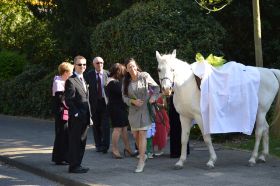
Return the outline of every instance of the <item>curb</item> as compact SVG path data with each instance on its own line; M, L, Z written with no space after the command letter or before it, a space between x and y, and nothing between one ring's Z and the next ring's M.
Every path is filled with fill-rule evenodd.
M9 165L11 165L22 170L29 172L34 174L48 179L59 183L64 185L75 186L91 186L89 185L84 183L78 182L75 180L63 177L56 174L53 174L49 172L42 169L37 168L21 162L11 159L8 157L4 156L0 156L0 161L1 161Z

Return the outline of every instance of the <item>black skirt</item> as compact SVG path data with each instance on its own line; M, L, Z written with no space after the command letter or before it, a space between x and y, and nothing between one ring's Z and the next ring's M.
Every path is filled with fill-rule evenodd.
M112 128L121 127L125 127L129 125L128 117L128 113L126 105L124 105L124 103L119 104L113 103L115 104L110 104L108 105L108 109L111 121L112 127Z

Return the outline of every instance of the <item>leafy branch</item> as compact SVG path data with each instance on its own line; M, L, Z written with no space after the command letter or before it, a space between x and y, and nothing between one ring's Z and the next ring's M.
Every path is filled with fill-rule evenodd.
M199 6L208 11L208 14L212 12L216 12L219 11L231 3L234 0L195 0L195 1Z

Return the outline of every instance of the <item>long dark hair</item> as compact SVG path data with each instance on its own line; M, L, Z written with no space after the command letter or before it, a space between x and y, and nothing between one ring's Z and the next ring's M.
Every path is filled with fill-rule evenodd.
M126 72L125 66L119 63L115 63L110 69L110 77L112 77L120 81L121 81L124 76L125 76Z
M127 72L125 76L124 75L124 80L123 85L124 87L123 91L124 89L124 95L128 96L128 86L131 81L131 75ZM135 58L129 58L125 60L124 63L124 64L127 69L127 65L131 62L134 61L137 67L137 69L139 72L143 72L142 71L137 63L134 59Z

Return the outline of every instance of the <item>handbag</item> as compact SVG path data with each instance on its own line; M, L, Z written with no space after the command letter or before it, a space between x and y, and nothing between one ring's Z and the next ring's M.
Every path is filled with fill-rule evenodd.
M69 118L68 111L67 109L63 109L62 114L62 120L67 121L68 121Z
M69 117L68 112L68 108L63 100L62 104L63 103L62 111L62 115L61 119L65 121L68 121Z

